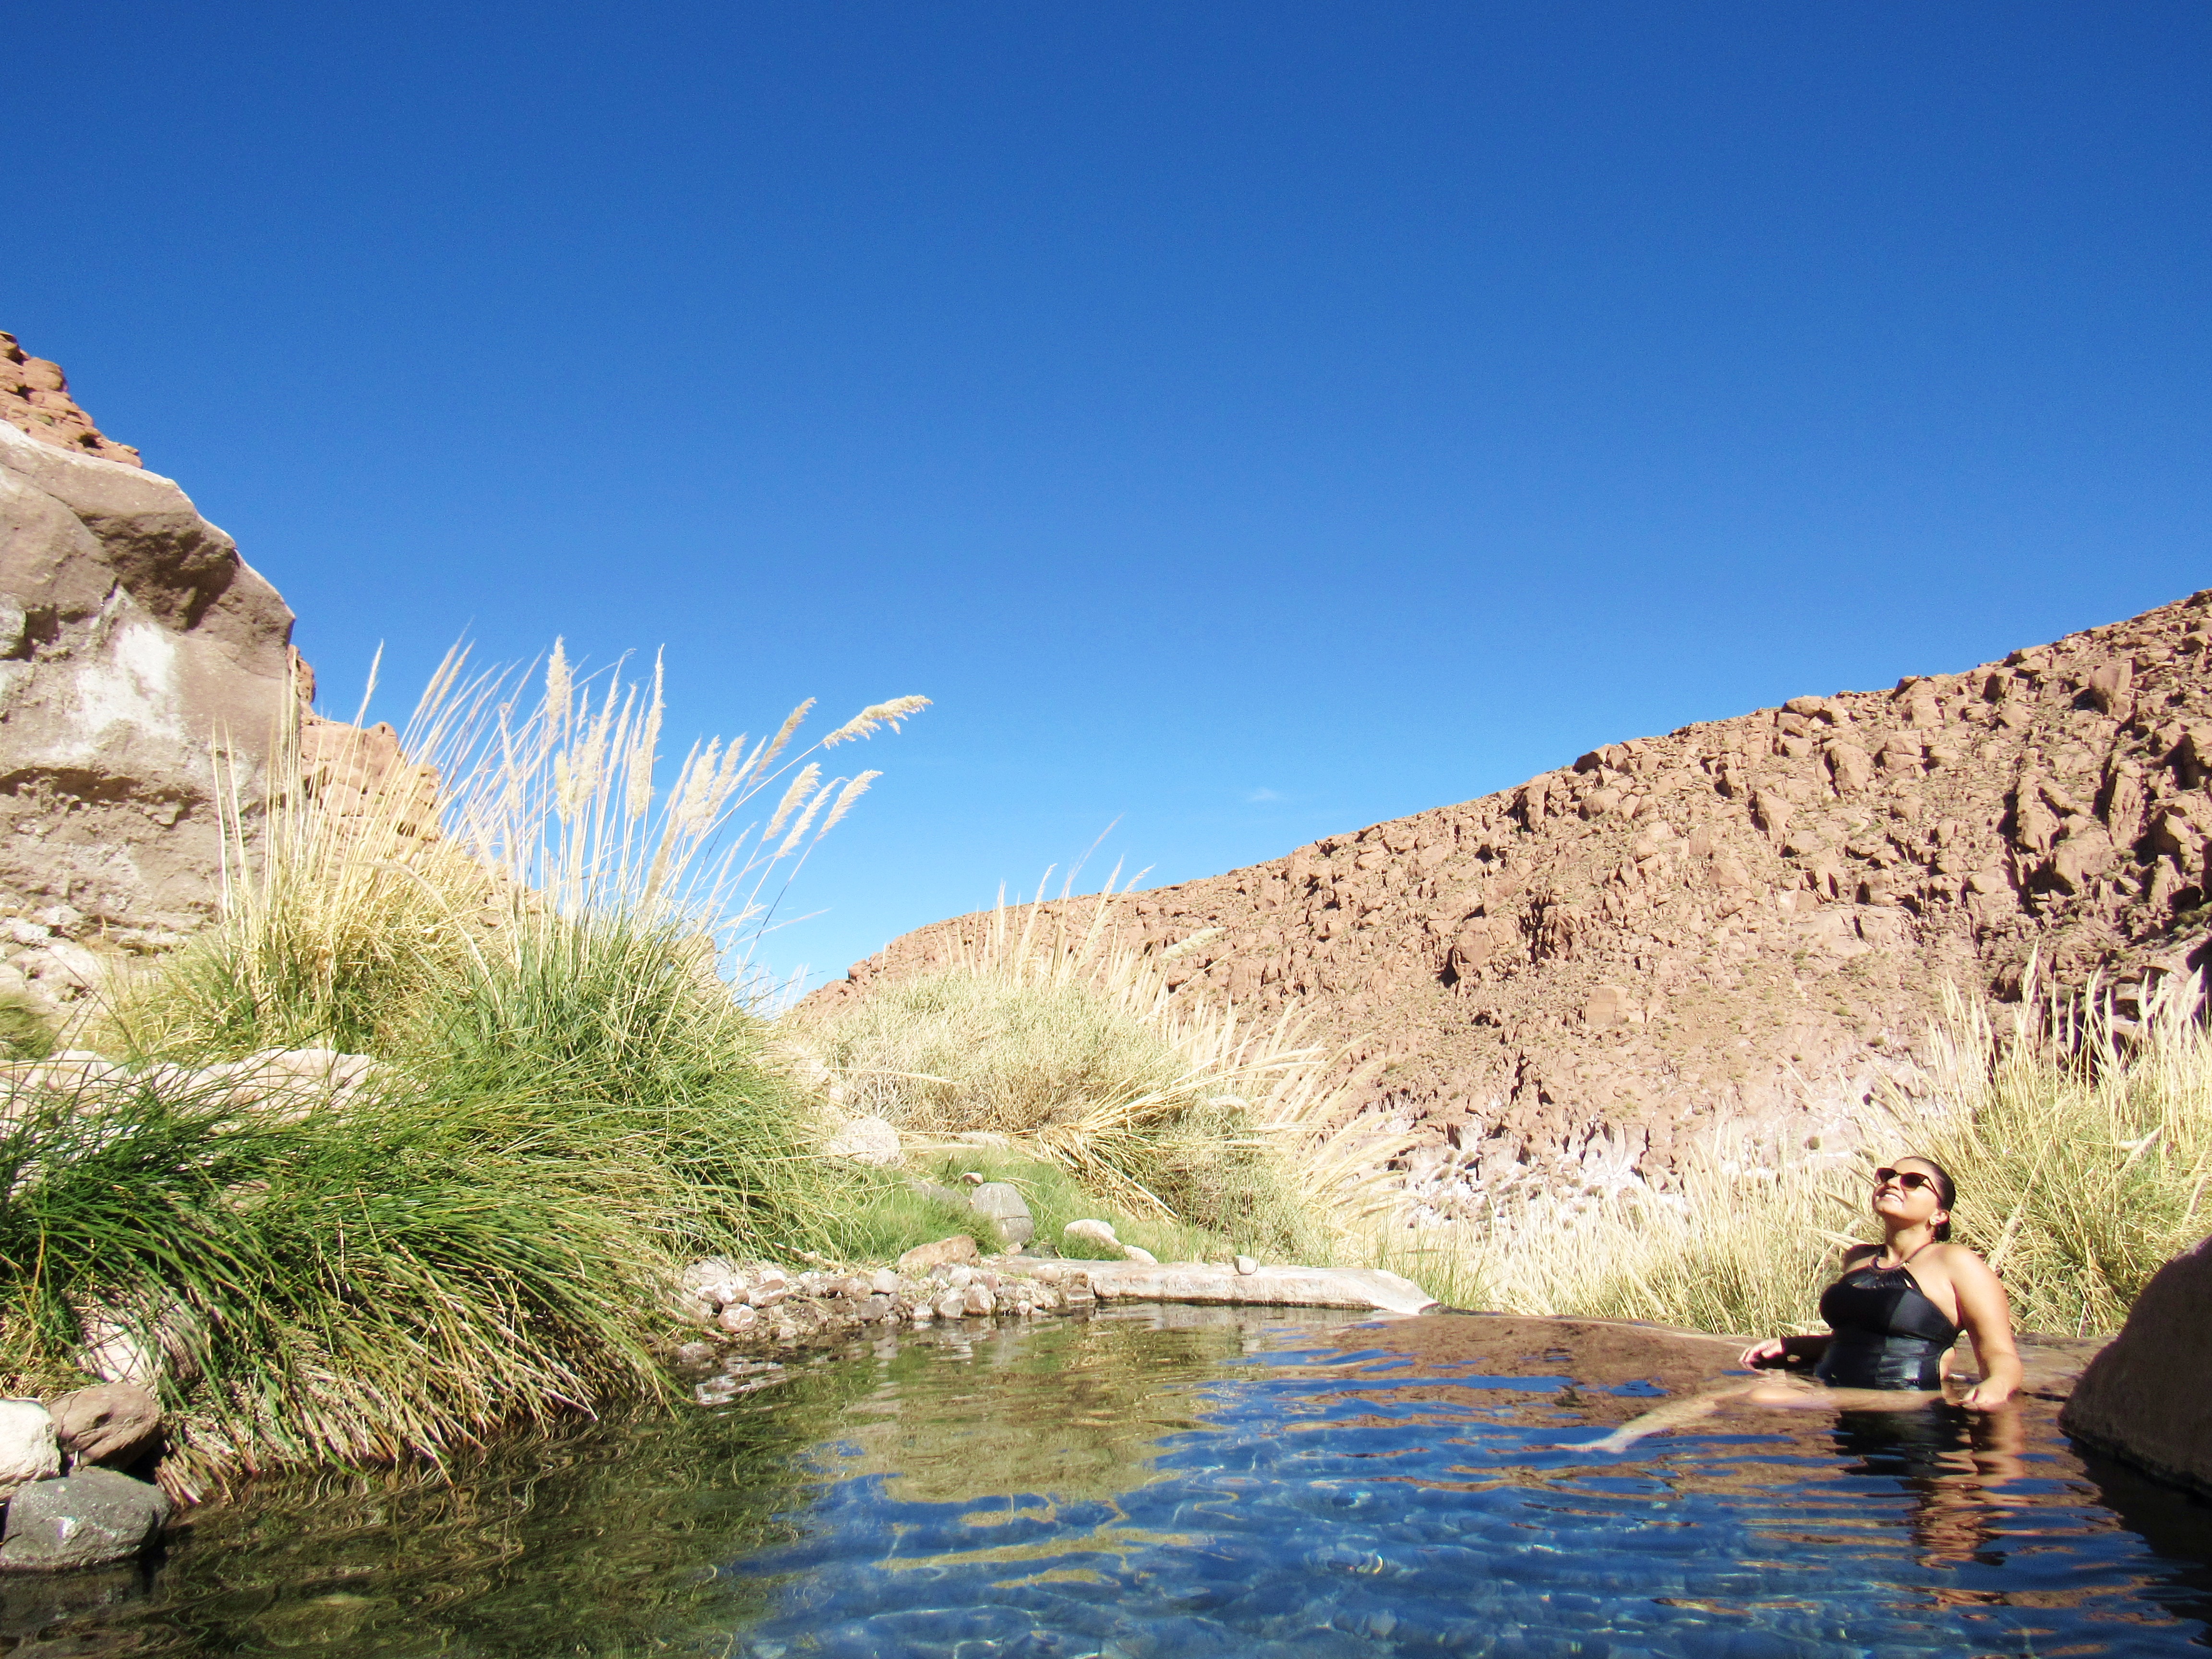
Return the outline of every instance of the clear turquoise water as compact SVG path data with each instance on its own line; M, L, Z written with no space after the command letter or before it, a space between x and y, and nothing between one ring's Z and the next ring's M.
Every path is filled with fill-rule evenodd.
M1160 1310L983 1333L888 1339L837 1360L707 1386L716 1405L612 1422L505 1451L441 1487L410 1476L277 1485L204 1511L153 1573L0 1589L0 1644L15 1654L314 1652L334 1655L709 1654L1171 1658L1196 1655L1815 1656L2175 1654L2201 1650L2212 1611L2212 1510L2073 1452L2043 1402L2029 1401L2010 1437L1930 1414L1876 1419L1744 1411L1607 1457L1576 1449L1660 1394L1616 1353L1597 1377L1574 1347L1509 1357L1429 1320L1417 1345L1392 1326Z

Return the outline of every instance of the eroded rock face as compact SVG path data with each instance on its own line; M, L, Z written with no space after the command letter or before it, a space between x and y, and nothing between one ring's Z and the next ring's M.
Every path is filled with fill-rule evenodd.
M1413 1143L1407 1176L1418 1213L1463 1214L1515 1180L1579 1188L1668 1176L1686 1143L1726 1122L1777 1150L1846 1139L1882 1078L1912 1093L1925 1085L1914 1054L1947 981L2014 997L2030 951L2069 981L2102 968L2125 1013L2160 976L2203 963L2212 822L2212 592L1960 673L1907 678L1891 690L1795 698L1784 707L1604 747L1510 791L1320 841L1266 864L1134 896L1128 921L1152 950L1219 929L1171 963L1171 980L1200 979L1256 1012L1309 1008L1321 1030L1389 1061L1367 1102ZM836 1000L929 969L980 941L991 918L975 915L908 934L816 995Z
M2212 1497L2212 1394L2204 1382L2212 1363L2212 1328L2206 1313L2212 1306L2212 1239L2168 1261L2142 1290L2121 1331L2083 1370L2061 1419L2068 1433L2159 1476Z
M212 915L219 890L222 848L214 747L228 756L242 800L258 803L270 758L294 702L289 642L293 616L274 588L242 561L230 538L202 518L173 481L70 444L41 441L0 421L0 900L21 914L58 905L99 927L161 931L190 929ZM66 1000L68 963L47 991Z

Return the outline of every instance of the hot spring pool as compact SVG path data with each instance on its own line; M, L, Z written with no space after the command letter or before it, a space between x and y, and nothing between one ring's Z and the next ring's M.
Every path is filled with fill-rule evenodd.
M2027 1401L2010 1435L1932 1413L1858 1419L1744 1410L1605 1457L1557 1443L1595 1437L1686 1381L1632 1336L1460 1315L1378 1325L1322 1314L1158 1308L988 1332L905 1334L825 1362L708 1382L703 1409L647 1413L504 1450L441 1487L414 1475L266 1483L246 1500L203 1509L149 1572L0 1584L0 1648L17 1656L125 1654L913 1656L1158 1659L1200 1655L1817 1656L2179 1654L2202 1646L2212 1613L2212 1510L2071 1449L2048 1401Z

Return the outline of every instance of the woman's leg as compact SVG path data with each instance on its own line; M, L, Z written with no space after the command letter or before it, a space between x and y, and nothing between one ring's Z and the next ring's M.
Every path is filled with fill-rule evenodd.
M1808 1379L1779 1376L1748 1383L1733 1383L1667 1402L1633 1419L1600 1440L1582 1443L1595 1450L1622 1452L1644 1437L1663 1430L1679 1428L1711 1416L1732 1401L1771 1409L1805 1410L1908 1411L1920 1409L1944 1396L1929 1392L1832 1389Z

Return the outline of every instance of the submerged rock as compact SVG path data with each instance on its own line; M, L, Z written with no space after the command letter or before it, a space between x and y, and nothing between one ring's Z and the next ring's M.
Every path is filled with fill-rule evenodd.
M39 1481L17 1492L9 1502L4 1532L0 1534L0 1571L46 1571L93 1566L135 1558L157 1541L173 1509L167 1498L154 1486L104 1468L90 1468L61 1479Z

